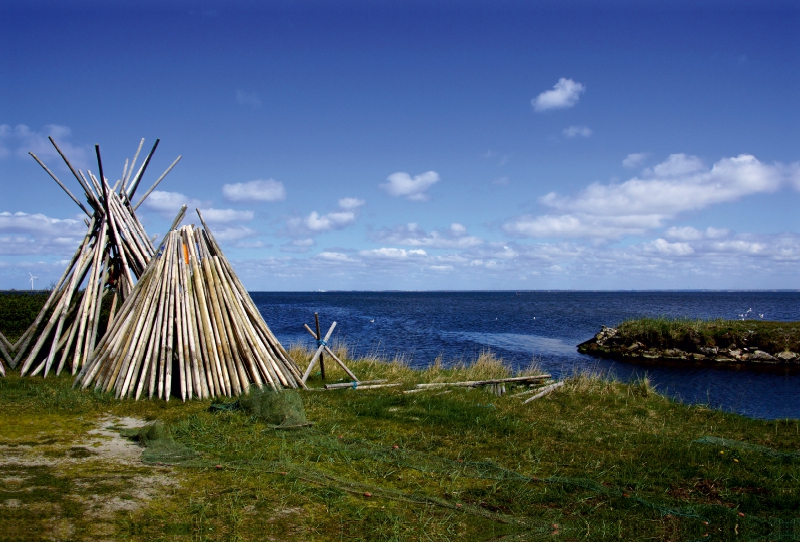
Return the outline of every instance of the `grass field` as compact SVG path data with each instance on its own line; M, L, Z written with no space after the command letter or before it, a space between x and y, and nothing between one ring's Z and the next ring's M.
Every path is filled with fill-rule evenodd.
M404 386L383 389L301 392L312 428L277 431L241 411L209 412L210 401L116 401L106 395L71 389L71 377L22 379L15 374L0 380L0 459L3 483L0 530L20 539L121 540L596 540L778 540L800 536L796 510L800 508L800 426L797 420L759 421L698 406L681 405L655 393L646 381L624 384L579 374L551 395L526 405L511 393L498 397L483 389L435 389L409 394L401 393L419 382L466 380L510 375L503 363L488 354L465 366L414 371L398 362L366 359L348 362L361 379L387 378ZM198 452L198 458L181 466L142 464L140 448L118 436L117 428L156 420L166 423L177 442ZM291 353L303 367L310 353L295 347ZM329 381L345 376L329 368ZM310 385L321 386L318 374Z

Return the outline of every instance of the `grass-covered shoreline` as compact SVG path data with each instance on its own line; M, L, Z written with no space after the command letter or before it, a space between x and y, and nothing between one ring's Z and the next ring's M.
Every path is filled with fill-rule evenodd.
M410 369L401 359L352 358L341 344L336 352L362 380L387 379L402 386L378 389L300 392L313 427L279 432L241 411L211 412L211 401L117 401L110 395L72 389L72 377L22 378L13 370L0 383L0 538L63 540L526 540L549 539L764 540L787 534L800 537L795 510L800 507L799 450L800 422L755 420L697 405L684 405L656 393L646 380L624 384L597 375L575 374L557 392L526 405L511 393L498 397L481 388L433 389L407 394L417 383L475 380L513 376L512 370L488 351L469 363L447 366L439 362L423 370ZM726 336L738 347L753 340L752 321L712 329L690 321L655 320L644 325L623 324L625 340L664 340L721 347ZM196 451L198 459L183 465L144 464L136 445L119 437L119 426L163 421L178 443ZM0 299L0 330L13 341L34 317L45 296L21 293ZM774 343L794 345L791 325L757 322ZM294 345L289 354L305 368L312 352ZM327 363L328 383L346 377L339 368ZM317 389L324 384L317 372L308 383Z
M559 391L526 405L510 394L498 397L483 389L436 389L410 394L401 393L419 382L469 380L510 376L509 368L488 353L468 365L413 370L400 362L375 359L347 360L361 379L387 378L404 386L383 389L301 392L312 428L278 432L240 411L210 413L210 401L116 401L108 395L72 390L70 376L24 379L13 373L0 381L0 439L6 483L4 499L16 500L15 509L0 508L0 523L13 522L42 538L93 539L99 537L128 540L450 540L621 539L698 540L763 539L792 525L800 500L796 453L800 444L798 420L763 421L673 401L654 392L646 381L625 384L587 375L575 375ZM141 462L115 463L86 435L114 419L163 420L178 442L198 452L202 459L193 466L145 466ZM291 354L304 367L311 353L295 346ZM120 505L98 516L99 502L116 502ZM152 480L153 491L143 498L141 480ZM765 449L719 444L734 441L760 446ZM345 377L331 366L328 381ZM321 386L320 376L314 375L310 385Z

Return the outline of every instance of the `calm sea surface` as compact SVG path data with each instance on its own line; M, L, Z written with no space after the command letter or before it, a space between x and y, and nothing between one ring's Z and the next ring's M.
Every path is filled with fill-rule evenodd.
M751 315L763 314L767 320L800 320L800 292L527 292L375 292L255 293L251 294L268 324L284 345L301 342L311 346L313 341L303 327L304 323L314 326L314 311L319 313L324 334L331 322L338 321L333 339L344 341L354 356L376 353L389 358L401 355L413 367L425 367L441 355L446 363L462 360L474 360L481 351L489 349L515 367L528 367L534 358L541 368L557 377L582 369L606 370L625 380L646 374L660 391L692 403L701 403L759 418L800 418L800 375L749 370L743 371L706 368L672 368L660 366L639 366L623 362L597 359L577 353L576 345L590 338L604 325L612 326L627 318L650 316L735 319L751 308Z

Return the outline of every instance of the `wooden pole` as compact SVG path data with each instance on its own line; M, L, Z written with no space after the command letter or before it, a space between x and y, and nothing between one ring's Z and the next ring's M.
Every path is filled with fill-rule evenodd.
M75 197L72 193L33 152L28 152L34 159L68 195L88 216L92 216L82 203Z
M182 157L180 154L167 169L147 191L137 203L133 208L134 212L137 209L166 176L179 161L180 161Z
M161 139L156 139L156 140L151 150L145 159L145 160L129 188L128 193L128 200L132 199L138 186L147 167Z
M314 314L315 319L316 331L316 335L317 345L320 346L320 342L322 338L319 321L319 317L317 311ZM324 355L323 353L320 353L319 358L319 362L322 380L325 381Z

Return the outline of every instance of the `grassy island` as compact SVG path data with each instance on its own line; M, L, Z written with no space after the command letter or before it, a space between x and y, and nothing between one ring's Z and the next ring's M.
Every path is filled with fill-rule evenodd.
M615 328L605 327L593 338L578 346L579 351L593 355L644 360L685 361L731 365L800 366L800 322L782 322L755 320L700 320L680 318L642 318L623 322Z

